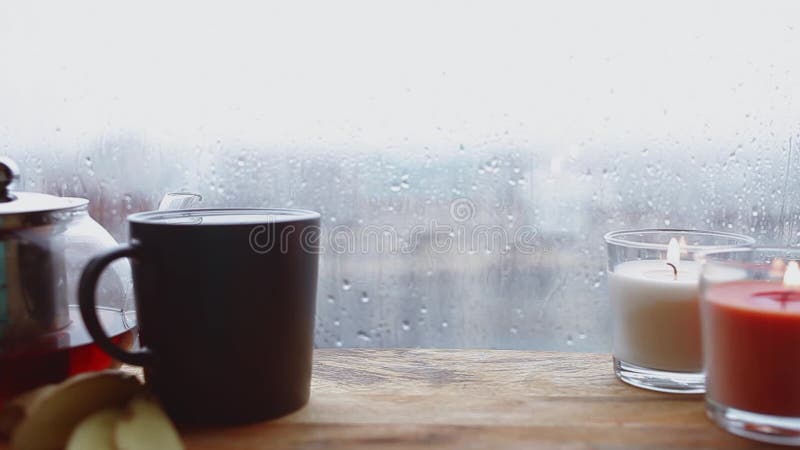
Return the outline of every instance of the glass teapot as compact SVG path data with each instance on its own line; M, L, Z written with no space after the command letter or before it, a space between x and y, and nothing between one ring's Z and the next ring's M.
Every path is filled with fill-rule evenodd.
M0 402L16 394L40 385L59 381L72 374L111 367L116 363L96 346L83 325L76 296L80 273L90 257L118 244L114 238L88 215L88 199L60 197L40 193L16 192L9 189L20 173L15 163L7 158L0 158ZM131 347L135 341L136 327L130 268L126 261L120 261L109 267L97 287L98 315L104 328L118 346ZM166 194L158 209L181 209L189 207L199 196L195 194Z

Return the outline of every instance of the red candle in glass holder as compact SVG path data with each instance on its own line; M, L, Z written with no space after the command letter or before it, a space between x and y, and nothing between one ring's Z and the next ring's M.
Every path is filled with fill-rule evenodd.
M783 282L751 280L720 283L709 287L704 294L704 324L706 384L709 397L726 406L757 413L779 416L800 417L800 285L800 270L794 262L787 269Z

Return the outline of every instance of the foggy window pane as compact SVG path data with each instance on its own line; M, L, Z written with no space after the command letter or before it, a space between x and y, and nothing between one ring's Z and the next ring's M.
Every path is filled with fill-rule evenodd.
M167 2L49 2L46 8L19 0L0 4L0 152L14 158L23 170L22 189L91 198L91 214L120 240L126 240L125 215L154 208L163 192L182 190L202 193L204 206L298 207L321 212L325 229L318 298L316 344L321 347L464 347L602 351L610 349L603 234L610 230L641 227L686 227L746 233L767 244L800 244L800 22L800 4L787 1L744 5L703 2L652 4L616 1L529 4L525 2L360 2L294 3L226 2L213 6Z

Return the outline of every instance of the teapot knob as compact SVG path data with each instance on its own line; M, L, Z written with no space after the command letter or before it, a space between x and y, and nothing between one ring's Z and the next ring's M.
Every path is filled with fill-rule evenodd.
M7 157L0 157L0 202L7 202L17 199L14 195L10 193L9 189L12 183L13 183L19 179L19 167L14 161Z

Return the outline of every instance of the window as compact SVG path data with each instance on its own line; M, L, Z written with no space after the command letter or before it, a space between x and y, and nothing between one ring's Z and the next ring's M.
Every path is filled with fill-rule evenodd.
M202 193L207 206L301 207L322 212L327 239L320 272L316 345L320 346L371 347L488 347L600 351L610 349L603 234L614 229L666 226L724 230L749 234L762 242L796 245L800 242L800 52L800 6L793 1L743 5L713 2L648 4L614 1L529 4L525 2L337 2L268 4L236 2L205 6L192 2L76 3L52 2L45 7L15 0L0 6L0 148L23 167L22 189L91 198L93 216L124 241L126 214L153 208L164 191L187 190Z

